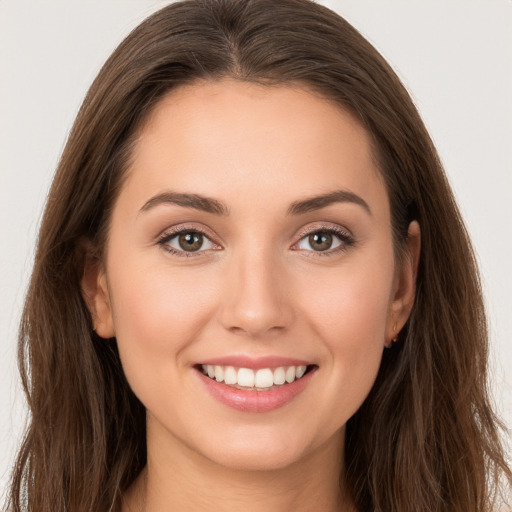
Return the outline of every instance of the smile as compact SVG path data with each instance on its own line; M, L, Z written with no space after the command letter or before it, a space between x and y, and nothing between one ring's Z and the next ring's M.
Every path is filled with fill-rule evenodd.
M239 389L263 391L272 389L277 386L281 386L286 384L290 384L304 376L308 367L304 365L296 366L281 366L274 369L270 368L253 369L249 368L236 368L232 366L210 365L203 364L201 367L203 374L214 380Z
M254 359L242 357L226 357L221 359L205 361L195 366L196 372L209 395L219 402L241 412L248 413L263 413L278 409L290 403L307 388L318 368L317 364L309 364L305 361L294 360L286 358L272 357Z

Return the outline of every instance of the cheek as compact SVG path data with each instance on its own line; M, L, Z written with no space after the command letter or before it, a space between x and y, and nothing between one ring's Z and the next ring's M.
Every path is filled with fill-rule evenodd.
M123 365L128 380L136 387L135 381L141 376L155 376L154 381L163 376L167 379L176 372L175 361L180 358L180 354L199 334L210 317L216 294L215 288L201 274L201 270L195 273L171 270L163 264L141 267L126 260L111 271L109 281L112 294L111 298L116 336Z
M371 270L365 267L359 268L343 268L329 272L326 276L317 275L312 286L311 280L303 281L300 293L303 298L303 313L309 317L311 323L321 333L323 338L330 341L334 349L340 346L349 346L355 343L360 349L364 345L380 345L384 342L385 331L390 305L392 278L387 266L383 266L380 272L376 266Z
M368 394L376 378L382 357L392 292L393 276L392 256L384 261L376 259L364 265L347 265L328 272L316 274L313 287L311 279L301 281L297 295L302 298L302 315L313 330L316 338L322 340L322 362L330 377L324 397L336 396L337 409L343 417L333 418L334 422L345 422L357 410Z

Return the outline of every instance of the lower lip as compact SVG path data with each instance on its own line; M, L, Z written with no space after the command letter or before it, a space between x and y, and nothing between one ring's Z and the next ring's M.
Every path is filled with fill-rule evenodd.
M301 378L289 384L285 384L265 391L251 390L244 390L232 387L220 382L215 381L197 370L199 376L212 396L222 403L234 409L244 412L268 412L279 408L290 402L305 389L309 383L314 372L314 368Z

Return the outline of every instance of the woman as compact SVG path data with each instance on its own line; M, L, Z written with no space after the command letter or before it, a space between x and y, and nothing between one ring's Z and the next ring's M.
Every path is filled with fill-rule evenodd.
M224 1L174 3L143 22L114 52L91 87L66 146L48 200L20 336L21 371L33 416L13 479L11 507L32 510L204 510L412 510L491 510L500 477L511 478L499 441L499 425L486 396L486 326L476 268L467 236L435 151L409 96L387 64L351 26L327 9L302 0Z

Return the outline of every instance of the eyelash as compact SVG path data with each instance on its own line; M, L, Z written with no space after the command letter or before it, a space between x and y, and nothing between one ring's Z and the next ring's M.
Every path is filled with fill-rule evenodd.
M188 258L193 257L201 256L205 251L200 250L191 252L178 250L168 245L171 240L184 233L197 233L202 235L208 240L215 246L219 246L212 241L211 242L211 237L203 230L196 227L191 227L183 226L169 232L166 232L158 239L157 243L166 251L175 256Z
M328 257L345 251L356 243L354 238L344 230L333 226L316 226L300 233L299 240L293 245L296 246L307 237L316 233L328 233L337 237L341 242L339 246L325 251L304 250L304 252L312 253L308 257ZM179 257L183 257L187 258L200 256L209 249L191 252L178 250L168 245L171 240L184 233L197 233L202 235L214 245L218 247L218 245L214 243L206 232L196 227L188 227L184 226L165 233L160 237L157 242L163 249L172 254Z
M298 245L302 240L311 235L317 233L327 233L336 236L341 242L339 246L325 251L314 251L312 250L304 252L310 253L308 257L329 257L346 251L351 247L355 245L355 239L346 230L330 225L322 225L306 229L300 233L298 242L295 243L294 246Z

